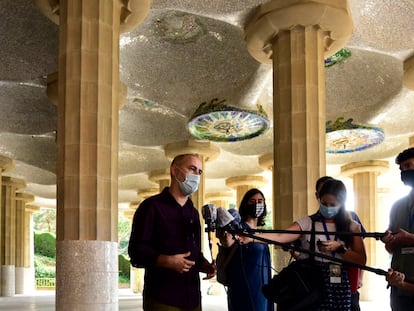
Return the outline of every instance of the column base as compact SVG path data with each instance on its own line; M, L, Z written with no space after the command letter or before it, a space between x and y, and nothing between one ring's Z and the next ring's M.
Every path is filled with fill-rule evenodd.
M67 241L57 241L56 282L56 310L63 310L67 311L74 310L78 311L109 310L118 311L118 253L117 243L105 241L91 241L67 240Z
M15 266L13 265L2 265L1 268L1 291L0 296L6 297L10 297L15 295Z

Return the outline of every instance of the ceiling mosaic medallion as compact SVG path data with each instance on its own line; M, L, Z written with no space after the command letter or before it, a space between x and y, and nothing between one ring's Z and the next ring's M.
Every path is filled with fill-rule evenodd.
M332 154L350 153L352 152L361 151L375 146L383 142L385 136L383 130L377 127L357 124L352 123L353 119L344 120L344 118L340 117L335 122L329 121L326 122L326 152Z
M194 15L189 14L182 12L172 11L168 11L168 12L156 18L153 23L156 34L163 39L170 42L175 43L182 43L195 42L199 38L205 34L205 27L198 18Z
M337 64L342 63L348 58L351 56L351 51L345 48L343 48L333 55L329 57L324 60L324 64L325 68L327 68Z
M225 104L225 100L220 101L214 99L209 103L203 102L191 117L187 125L187 127L191 135L199 139L221 142L231 142L240 141L253 138L262 134L269 128L269 120L263 108L259 105L257 111L238 108L229 106Z

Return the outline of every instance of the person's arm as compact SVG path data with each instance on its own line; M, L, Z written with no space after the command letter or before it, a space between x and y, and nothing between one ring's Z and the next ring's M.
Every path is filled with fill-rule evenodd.
M229 232L224 230L219 229L217 230L216 231L216 236L219 240L221 245L226 248L230 247L235 243L235 239L232 233Z
M343 242L334 240L324 241L321 246L321 251L326 252L335 252L342 255L343 259L352 262L363 265L365 265L367 257L366 256L366 252L364 243L362 237L357 236L353 236L349 247L346 247ZM358 233L359 233L361 229L357 228L352 231Z
M239 239L242 244L251 243L259 243L266 244L269 242L274 241L280 243L289 243L294 241L300 238L301 234L279 233L257 233L252 237L240 236ZM286 230L297 231L301 231L301 229L300 225L296 222L295 221L292 225L285 229ZM262 239L269 240L267 241L263 241Z
M405 290L414 292L414 284L406 282L405 283L406 278L405 274L395 270L391 269L390 268L386 276L386 279L389 285L396 286L400 288Z
M208 261L204 256L204 255L201 254L200 261L199 271L207 274L207 276L203 278L204 280L213 278L216 274L216 266Z

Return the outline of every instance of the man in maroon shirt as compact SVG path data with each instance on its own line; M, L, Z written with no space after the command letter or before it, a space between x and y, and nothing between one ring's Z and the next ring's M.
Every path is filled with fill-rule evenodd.
M188 196L197 191L202 171L202 163L198 156L193 154L183 154L175 157L170 166L171 183L169 187L164 188L162 192L143 201L138 208L134 216L128 251L133 266L145 268L143 299L144 310L149 311L161 310L166 311L196 311L201 310L201 297L199 272L207 273L206 279L214 276L216 271L214 266L208 262L201 252L201 227L199 213Z

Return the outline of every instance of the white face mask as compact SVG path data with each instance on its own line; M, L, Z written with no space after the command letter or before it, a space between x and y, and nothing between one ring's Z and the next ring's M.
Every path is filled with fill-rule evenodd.
M192 173L187 173L185 176L185 180L181 182L175 176L175 178L179 184L180 188L184 195L190 195L197 191L199 186L200 180L200 175L190 174Z

